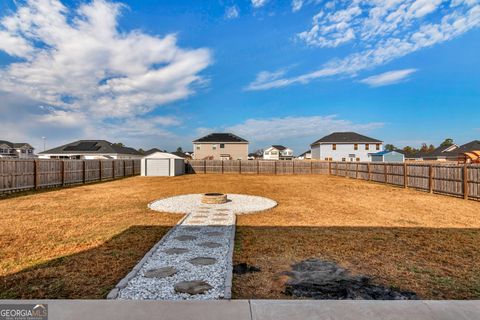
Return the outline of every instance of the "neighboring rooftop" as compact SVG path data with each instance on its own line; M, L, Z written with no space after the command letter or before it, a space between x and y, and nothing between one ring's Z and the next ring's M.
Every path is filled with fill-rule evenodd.
M157 148L154 148L150 149L146 151L143 152L144 155L147 156L152 154L156 152L166 152L164 151L163 151Z
M472 151L479 151L480 149L480 140L475 140L458 147L459 148L453 151L457 153L462 153Z
M243 143L247 142L248 144L248 141L234 134L230 133L212 133L203 137L193 141L194 143L197 142L215 142L222 143L226 142L226 143L230 142L235 143Z
M312 145L326 143L382 143L382 141L375 139L353 132L335 132L322 138L318 140L311 144Z
M185 159L190 159L193 158L189 155L183 152L180 152L176 151L174 152L169 152L172 154Z
M284 147L286 146L280 145L272 145L272 147L278 150L282 151L288 148Z
M132 148L112 144L112 143L105 140L80 140L67 144L48 150L42 152L39 154L65 154L80 153L103 154L123 154L138 155L142 155L140 152Z
M20 148L24 146L26 146L30 148L32 148L30 144L26 143L13 143L9 141L4 140L0 140L0 145L4 144L5 145L9 146L11 148Z

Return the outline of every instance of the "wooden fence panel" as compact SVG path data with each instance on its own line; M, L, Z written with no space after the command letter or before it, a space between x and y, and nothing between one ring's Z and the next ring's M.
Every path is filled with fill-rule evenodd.
M404 184L404 166L402 162L402 164L394 163L393 163L386 164L387 179L387 183L390 184L399 186L403 186Z
M241 173L240 160L227 160L223 161L223 172L226 173Z
M369 173L368 168L369 168L368 164L364 163L357 163L358 167L358 172L357 179L366 180L370 179L369 178Z
M37 164L37 171L38 169L37 178L38 179L37 186L39 188L54 186L58 186L62 185L63 180L62 169L62 165L63 165L61 160L46 160L42 161L40 160L36 160Z
M293 161L293 173L296 174L312 174L312 162L310 161Z
M433 192L442 194L446 194L459 197L463 196L463 166L441 165L432 165L433 171L433 175L432 180L433 184L432 189Z
M92 182L113 178L117 178L140 173L140 160L77 160L39 159L0 159L0 193L13 192L31 189L54 187Z
M329 172L329 162L311 161L312 171L313 174L328 174Z
M257 174L258 172L258 161L256 160L248 160L246 161L240 161L241 167L241 173L244 174Z
M6 191L24 190L34 188L35 184L35 169L34 167L35 165L33 160L11 160L0 160L0 192L3 191L8 192Z
M478 200L480 200L480 165L469 165L468 168L468 196L473 199Z
M270 161L264 160L266 161L259 160L258 163L258 172L261 174L276 174L276 161Z
M407 169L408 178L408 182L407 187L412 188L428 191L429 189L429 165L421 164L408 164Z

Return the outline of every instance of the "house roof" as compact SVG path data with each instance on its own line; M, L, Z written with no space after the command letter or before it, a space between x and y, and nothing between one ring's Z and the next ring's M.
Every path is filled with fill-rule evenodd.
M20 148L24 146L26 146L30 148L32 148L32 146L30 144L26 143L13 143L9 141L4 140L0 140L0 145L3 144L4 144L12 148Z
M67 144L48 150L42 152L39 154L68 154L77 153L100 154L106 154L110 153L119 154L142 155L139 151L129 147L122 147L117 145L113 145L112 143L105 140L79 140L74 142Z
M406 157L404 158L415 159L419 159L424 157L425 155L425 154L421 152L417 153L404 152L406 151L399 149L397 149L393 151L395 151L404 155Z
M181 158L187 159L191 159L192 158L191 156L186 154L182 152L180 152L174 151L176 152L172 152L170 153Z
M431 152L423 154L423 158L428 160L429 159L435 159L441 157L449 158L452 159L456 159L458 154L458 145L454 144L450 146L440 146Z
M311 145L326 143L382 143L382 141L375 139L353 132L335 132L322 138L312 143Z
M146 151L145 150L143 154L146 156L147 156L156 152L165 152L157 148L153 148L151 149L150 149Z
M230 142L235 143L248 143L248 141L234 134L230 133L212 133L208 135L193 141L194 143L197 142L217 142L221 143L226 142L226 143Z
M311 150L308 150L303 153L299 155L299 157L304 156L309 153L311 153Z
M474 140L459 147L455 150L452 152L458 153L462 153L471 151L475 151L480 150L480 140Z
M161 151L157 151L145 156L142 158L147 159L183 159L183 158L176 155L175 154Z
M286 146L280 145L272 145L272 147L278 150L282 151L288 148L284 147Z

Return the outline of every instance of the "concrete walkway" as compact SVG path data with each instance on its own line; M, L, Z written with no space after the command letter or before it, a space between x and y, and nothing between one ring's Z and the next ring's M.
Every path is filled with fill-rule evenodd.
M206 301L134 301L102 300L89 301L35 300L0 300L0 304L19 303L48 303L49 320L114 320L147 319L178 320L305 320L313 319L320 320L416 320L474 320L480 319L480 301L331 301L280 301L258 300Z

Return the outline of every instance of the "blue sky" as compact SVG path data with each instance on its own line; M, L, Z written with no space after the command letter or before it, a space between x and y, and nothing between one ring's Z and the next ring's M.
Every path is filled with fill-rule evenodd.
M437 145L449 136L461 144L480 137L480 2L475 0L453 0L329 1L309 0L277 1L273 0L229 1L70 1L38 0L22 1L0 0L0 110L2 117L0 139L31 142L41 151L43 136L47 138L47 148L81 138L101 138L143 148L156 147L174 149L178 146L191 150L191 140L211 131L232 131L251 141L251 151L273 144L289 145L298 153L305 151L311 142L333 131L356 131L400 146L430 143Z

